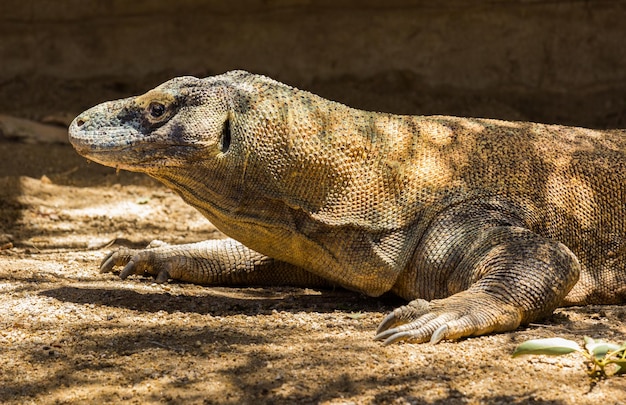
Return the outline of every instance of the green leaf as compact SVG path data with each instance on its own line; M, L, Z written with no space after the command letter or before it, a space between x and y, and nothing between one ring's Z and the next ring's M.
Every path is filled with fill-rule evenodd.
M517 346L512 356L517 357L523 355L535 355L539 354L546 355L561 355L570 353L576 351L582 351L581 347L576 342L561 338L548 338L546 339L536 339L527 341Z
M616 352L620 350L620 346L616 344L610 343L604 343L604 342L595 347L593 353L596 354L600 354L605 355L609 352Z
M622 346L613 343L609 343L602 341L596 341L591 338L585 338L585 349L592 355L597 359L604 358L608 352L620 351L622 348Z

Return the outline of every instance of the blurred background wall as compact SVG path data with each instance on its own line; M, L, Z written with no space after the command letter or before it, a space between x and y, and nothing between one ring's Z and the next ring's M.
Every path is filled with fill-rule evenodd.
M0 4L0 112L37 119L47 114L76 113L100 101L140 93L175 75L207 76L233 69L243 69L267 75L284 82L360 108L412 114L445 114L526 120L597 127L626 127L626 1L578 0L260 0L222 1L180 0L3 0Z

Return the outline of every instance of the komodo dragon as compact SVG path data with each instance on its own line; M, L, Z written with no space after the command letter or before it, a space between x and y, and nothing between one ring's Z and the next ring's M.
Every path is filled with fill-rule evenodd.
M375 338L390 343L399 341L434 342L513 329L551 314L557 306L626 302L626 133L530 123L437 116L404 116L356 110L264 77L239 70L208 78L178 77L140 96L99 104L76 117L69 130L71 143L81 155L107 166L146 173L166 184L231 238L141 250L121 249L103 259L100 271L109 272L116 266L125 266L120 274L123 279L132 274L153 274L160 283L171 279L210 285L290 285L315 287L337 285L372 296L392 292L411 302L393 311L382 322Z

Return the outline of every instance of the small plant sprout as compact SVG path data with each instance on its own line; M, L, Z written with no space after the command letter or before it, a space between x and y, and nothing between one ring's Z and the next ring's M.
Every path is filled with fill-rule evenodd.
M585 344L583 349L574 341L561 338L553 338L529 340L517 346L512 356L516 357L524 355L552 355L554 356L563 355L574 352L579 352L585 357L589 365L588 370L590 377L595 378L602 378L615 375L626 374L626 342L621 345L615 344L593 339L585 335L584 340Z

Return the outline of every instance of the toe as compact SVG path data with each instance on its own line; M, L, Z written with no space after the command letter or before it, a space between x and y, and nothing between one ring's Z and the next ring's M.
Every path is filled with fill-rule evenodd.
M112 271L116 263L116 257L115 252L111 252L103 259L100 265L99 269L100 273L107 273Z
M127 263L121 272L119 276L122 280L126 279L129 275L134 274L136 269L135 262L134 258Z
M407 305L397 308L385 317L377 329L376 333L379 334L398 325L413 321L417 319L428 312L431 304L427 301L421 299L417 299L412 301Z

